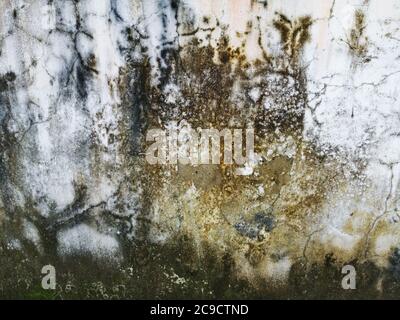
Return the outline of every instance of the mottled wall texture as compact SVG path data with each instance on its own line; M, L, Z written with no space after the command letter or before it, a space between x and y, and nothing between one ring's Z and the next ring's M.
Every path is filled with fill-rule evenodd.
M396 0L0 0L0 298L372 298L397 297L400 293L400 123L400 2ZM243 164L151 164L146 161L146 133L153 128L167 129L173 126L217 129L252 128L255 133L254 155ZM42 266L51 264L57 271L56 290L41 289ZM356 269L356 289L344 290L342 268L349 264Z

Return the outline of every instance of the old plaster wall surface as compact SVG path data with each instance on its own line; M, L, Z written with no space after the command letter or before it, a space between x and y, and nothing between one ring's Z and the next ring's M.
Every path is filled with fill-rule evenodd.
M0 296L52 297L243 297L379 297L397 295L400 276L399 251L400 106L398 100L400 73L400 3L395 0L68 0L0 0L0 260L4 268L0 272ZM256 156L244 165L155 166L145 162L146 132L151 128L168 128L175 124L204 128L254 128ZM44 264L56 265L59 281L54 296L41 290L37 279ZM341 267L347 264L356 266L358 290L350 292L341 289Z

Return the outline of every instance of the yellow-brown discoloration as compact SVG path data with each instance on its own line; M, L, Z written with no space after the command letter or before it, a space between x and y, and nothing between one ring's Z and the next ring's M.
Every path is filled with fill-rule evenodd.
M260 158L251 175L241 176L236 174L237 165L178 165L154 166L138 161L145 168L134 178L141 181L145 199L147 216L143 223L146 236L156 242L173 244L175 235L192 239L195 253L187 263L193 267L204 258L205 251L212 247L217 259L222 259L229 251L236 278L245 278L256 286L259 278L285 279L293 262L311 259L316 250L311 246L304 250L313 226L318 219L318 210L323 206L327 192L335 189L343 182L333 160L318 156L313 147L302 140L303 117L306 98L304 76L295 64L277 73L272 69L277 60L288 59L292 62L298 59L303 45L309 38L308 28L311 24L311 18L305 17L285 24L282 19L275 25L281 32L284 49L287 55L263 61L248 61L240 48L231 47L228 38L222 36L216 48L209 45L200 47L196 37L176 55L171 51L172 74L166 75L180 90L174 104L165 103L166 99L162 87L148 87L150 99L147 114L148 128L165 128L170 121L185 121L195 128L241 128L247 126L254 127L256 135L255 150ZM250 98L250 91L256 87L259 93L257 99ZM236 101L231 98L237 94Z
M365 58L368 50L368 37L365 36L365 30L366 26L365 15L363 11L359 9L355 11L354 18L354 25L350 33L349 39L347 43L351 51L356 57L361 58Z
M310 35L309 28L312 24L312 20L310 16L306 16L298 18L297 20L293 22L284 15L282 14L278 14L278 18L274 21L274 25L280 32L283 45L285 52L289 56L291 60L295 60L298 56L305 43L310 39Z

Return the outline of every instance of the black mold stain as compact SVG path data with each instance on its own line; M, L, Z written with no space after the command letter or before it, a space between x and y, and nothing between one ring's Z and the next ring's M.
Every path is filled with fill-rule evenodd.
M259 228L263 228L268 232L272 231L275 225L274 218L269 214L264 213L266 212L258 212L254 217L254 221L257 225Z
M236 229L241 235L248 237L253 240L258 238L259 232L260 230L257 228L246 223L242 221L234 225Z
M234 225L235 229L242 235L247 237L253 240L262 240L262 236L261 232L263 231L267 232L271 232L275 226L275 222L273 216L264 212L259 212L254 215L252 220L247 222L245 221L240 221Z
M391 256L389 258L389 265L390 263L389 271L398 282L400 279L400 251L397 247L393 252Z
M16 74L13 72L7 72L4 76L0 77L0 92L3 92L8 90L9 88L9 84L15 81L16 79Z

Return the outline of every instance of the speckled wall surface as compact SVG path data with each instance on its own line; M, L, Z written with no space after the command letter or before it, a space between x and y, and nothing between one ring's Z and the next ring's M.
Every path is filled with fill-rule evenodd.
M398 213L400 165L400 105L398 101L400 74L400 3L395 0L31 0L0 0L0 266L0 297L51 298L367 298L397 297L400 290L400 217ZM215 129L252 128L255 134L254 156L244 164L156 165L146 162L146 133L153 128L167 129L172 126ZM57 269L57 289L43 290L40 284L42 266L51 264ZM357 273L355 290L344 290L342 284L344 265L353 265Z

